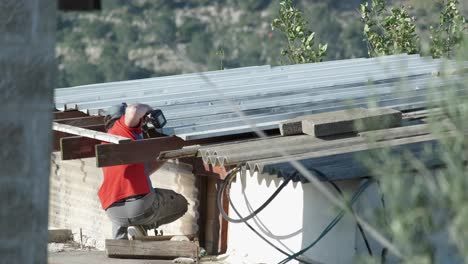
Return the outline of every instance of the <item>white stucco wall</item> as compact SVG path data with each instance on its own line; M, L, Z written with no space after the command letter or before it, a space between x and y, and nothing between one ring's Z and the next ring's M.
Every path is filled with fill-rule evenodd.
M112 225L101 206L97 194L103 178L101 169L96 167L94 158L65 161L61 161L59 153L53 153L51 159L51 165L49 207L49 227L71 229L74 235L74 240L78 242L82 240L83 244L103 249L105 238L111 238ZM198 190L195 184L195 177L192 173L192 166L185 164L180 164L174 161L169 161L162 168L151 176L154 187L171 189L185 196L189 202L188 212L180 219L172 223L159 227L166 234L195 234L198 230L197 222L198 216Z
M270 205L254 219L248 222L269 240L282 249L291 254L298 251L307 246L318 237L323 230L332 220L338 214L338 210L333 208L328 200L318 192L312 184L289 183ZM352 216L346 214L335 228L314 247L307 251L304 256L321 263L333 264L338 263L352 263L357 251L365 253L365 247L361 236L357 231L357 226ZM276 263L286 257L263 241L243 223L229 223L228 250L230 255L231 263ZM238 175L237 181L233 183L230 192L233 203L243 216L256 209L273 193L283 180L271 175L250 175L247 171L247 175ZM355 207L359 210L359 203L365 202L367 206L377 206L381 199L376 199L377 192L372 184L363 194ZM359 180L336 183L340 188L350 196L359 187ZM230 217L238 218L234 212L230 207ZM337 192L330 186L330 190L334 193ZM251 210L248 209L247 204L251 204ZM292 261L288 263L298 263Z

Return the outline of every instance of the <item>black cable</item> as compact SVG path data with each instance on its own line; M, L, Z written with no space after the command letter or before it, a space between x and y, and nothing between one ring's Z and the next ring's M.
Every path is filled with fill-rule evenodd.
M318 237L308 246L288 257L279 262L278 264L284 264L290 261L295 257L302 254L314 246L333 229L334 226L341 220L345 213L345 210L341 210L340 212L330 223ZM351 199L350 204L351 207L352 205L362 193L369 185L372 181L371 180L367 180L362 184L356 192Z
M297 260L303 263L308 263L297 258L316 244L331 231L342 218L344 215L345 211L341 210L340 212L324 230L315 241L305 248L291 255L276 246L264 237L246 221L250 219L265 208L279 193L293 177L297 176L298 172L297 170L291 177L286 178L285 182L267 199L267 201L251 214L247 217L242 217L235 207L231 200L228 192L225 193L231 206L240 219L233 219L228 216L221 204L223 194L227 186L229 186L239 170L239 166L230 171L218 190L217 197L217 201L218 209L223 217L225 219L231 222L243 222L256 234L263 240L278 251L287 256L287 258L279 262L279 264L283 264L288 262L293 259ZM353 196L351 200L351 206L362 193L370 184L371 180L367 180L360 187ZM320 172L319 176L327 178L324 174ZM335 185L336 189L342 194L341 190Z
M357 223L357 226L364 241L367 249L370 256L373 256L373 253L370 246L366 235L360 223L357 222L354 211L353 210L351 206L350 209L350 210L353 216ZM327 181L335 188L342 198L344 198L344 196L342 190L332 181Z
M218 209L224 217L224 215L227 215L224 210L224 209L221 205L221 197L223 193L227 186L229 186L239 170L236 168L230 172L218 190L217 200L218 202ZM300 259L299 260L299 256L293 256L278 247L271 242L262 235L246 221L240 221L245 223L250 230L252 231L264 241L278 251L284 255L288 257L296 260L302 263L309 264L313 264ZM242 217L230 198L229 192L226 192L226 195L231 206L234 211L240 219L233 219L236 220L242 220L248 217ZM270 203L279 192L275 192L263 205L259 207L256 211L261 208L265 208L267 202ZM295 172L292 176L287 178L285 182L289 182L296 174ZM283 183L281 189L287 185ZM228 222L231 218L227 219L225 218ZM252 215L256 216L253 213Z
M221 205L222 197L221 197L224 190L227 185L222 186L218 192L217 197L218 208L224 219L225 219L230 222L237 223L245 222L252 218L261 212L267 205L271 203L286 185L290 182L292 178L295 174L294 173L292 177L288 177L262 205L248 216L237 219L234 219L228 216ZM237 174L233 173L226 177L225 181L229 181L230 182L232 178ZM234 171L232 171L237 173L238 169L234 169Z

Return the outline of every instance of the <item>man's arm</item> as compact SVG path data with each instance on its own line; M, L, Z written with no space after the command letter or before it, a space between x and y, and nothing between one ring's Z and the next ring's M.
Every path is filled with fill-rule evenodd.
M127 106L127 107L125 111L125 125L129 127L136 127L140 124L141 120L146 114L152 110L153 110L149 105L143 104L134 104Z

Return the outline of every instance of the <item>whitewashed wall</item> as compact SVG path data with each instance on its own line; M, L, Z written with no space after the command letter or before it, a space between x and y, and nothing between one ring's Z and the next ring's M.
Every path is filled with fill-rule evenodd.
M51 159L49 223L49 227L71 229L74 235L74 240L78 242L82 241L84 245L96 247L100 249L104 249L104 240L111 237L112 224L101 207L97 194L103 178L101 169L96 167L94 158L65 161L61 161L59 153L53 153ZM189 202L189 210L183 217L176 221L160 228L166 234L195 234L198 230L197 222L198 216L198 191L195 184L195 177L192 173L192 166L185 164L180 164L174 161L169 161L162 168L151 176L154 187L171 189L185 196Z
M270 205L249 223L274 244L291 254L298 251L307 246L318 237L318 236L337 214L338 210L333 208L328 200L320 194L312 184L289 183ZM310 259L325 264L353 263L356 253L366 253L361 235L357 231L357 226L352 216L346 215L333 230L316 245L303 255ZM229 223L228 250L230 263L276 263L285 258L285 256L264 242L243 223ZM230 192L233 203L244 217L261 205L277 188L284 181L272 175L250 175L247 171L246 175L238 175L237 181L233 183ZM359 204L365 202L367 207L379 206L380 200L374 186L371 185L363 194L356 204L359 211ZM339 187L351 196L353 192L357 190L360 181L345 181L338 183ZM234 212L230 207L230 217L238 218ZM337 192L329 185L330 190L337 195ZM374 242L373 246L378 253L378 247ZM295 260L288 263L297 263ZM252 207L249 211L248 204Z

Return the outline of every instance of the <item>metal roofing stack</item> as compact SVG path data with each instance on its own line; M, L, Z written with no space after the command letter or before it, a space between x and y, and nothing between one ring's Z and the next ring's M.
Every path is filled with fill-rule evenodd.
M348 107L367 107L369 95L374 95L378 106L399 109L409 109L425 106L426 98L435 92L429 92L431 86L440 87L442 82L432 75L443 65L440 59L422 58L418 55L396 55L369 59L355 59L317 63L273 67L269 66L250 67L201 73L196 73L120 82L107 83L57 89L55 91L55 107L60 110L75 109L94 115L102 115L109 106L122 103L146 103L154 107L162 109L168 121L164 133L173 134L186 139L207 138L217 136L242 133L253 131L248 124L253 123L261 129L275 128L282 121L303 115L344 109ZM248 123L239 116L238 109L248 118Z

